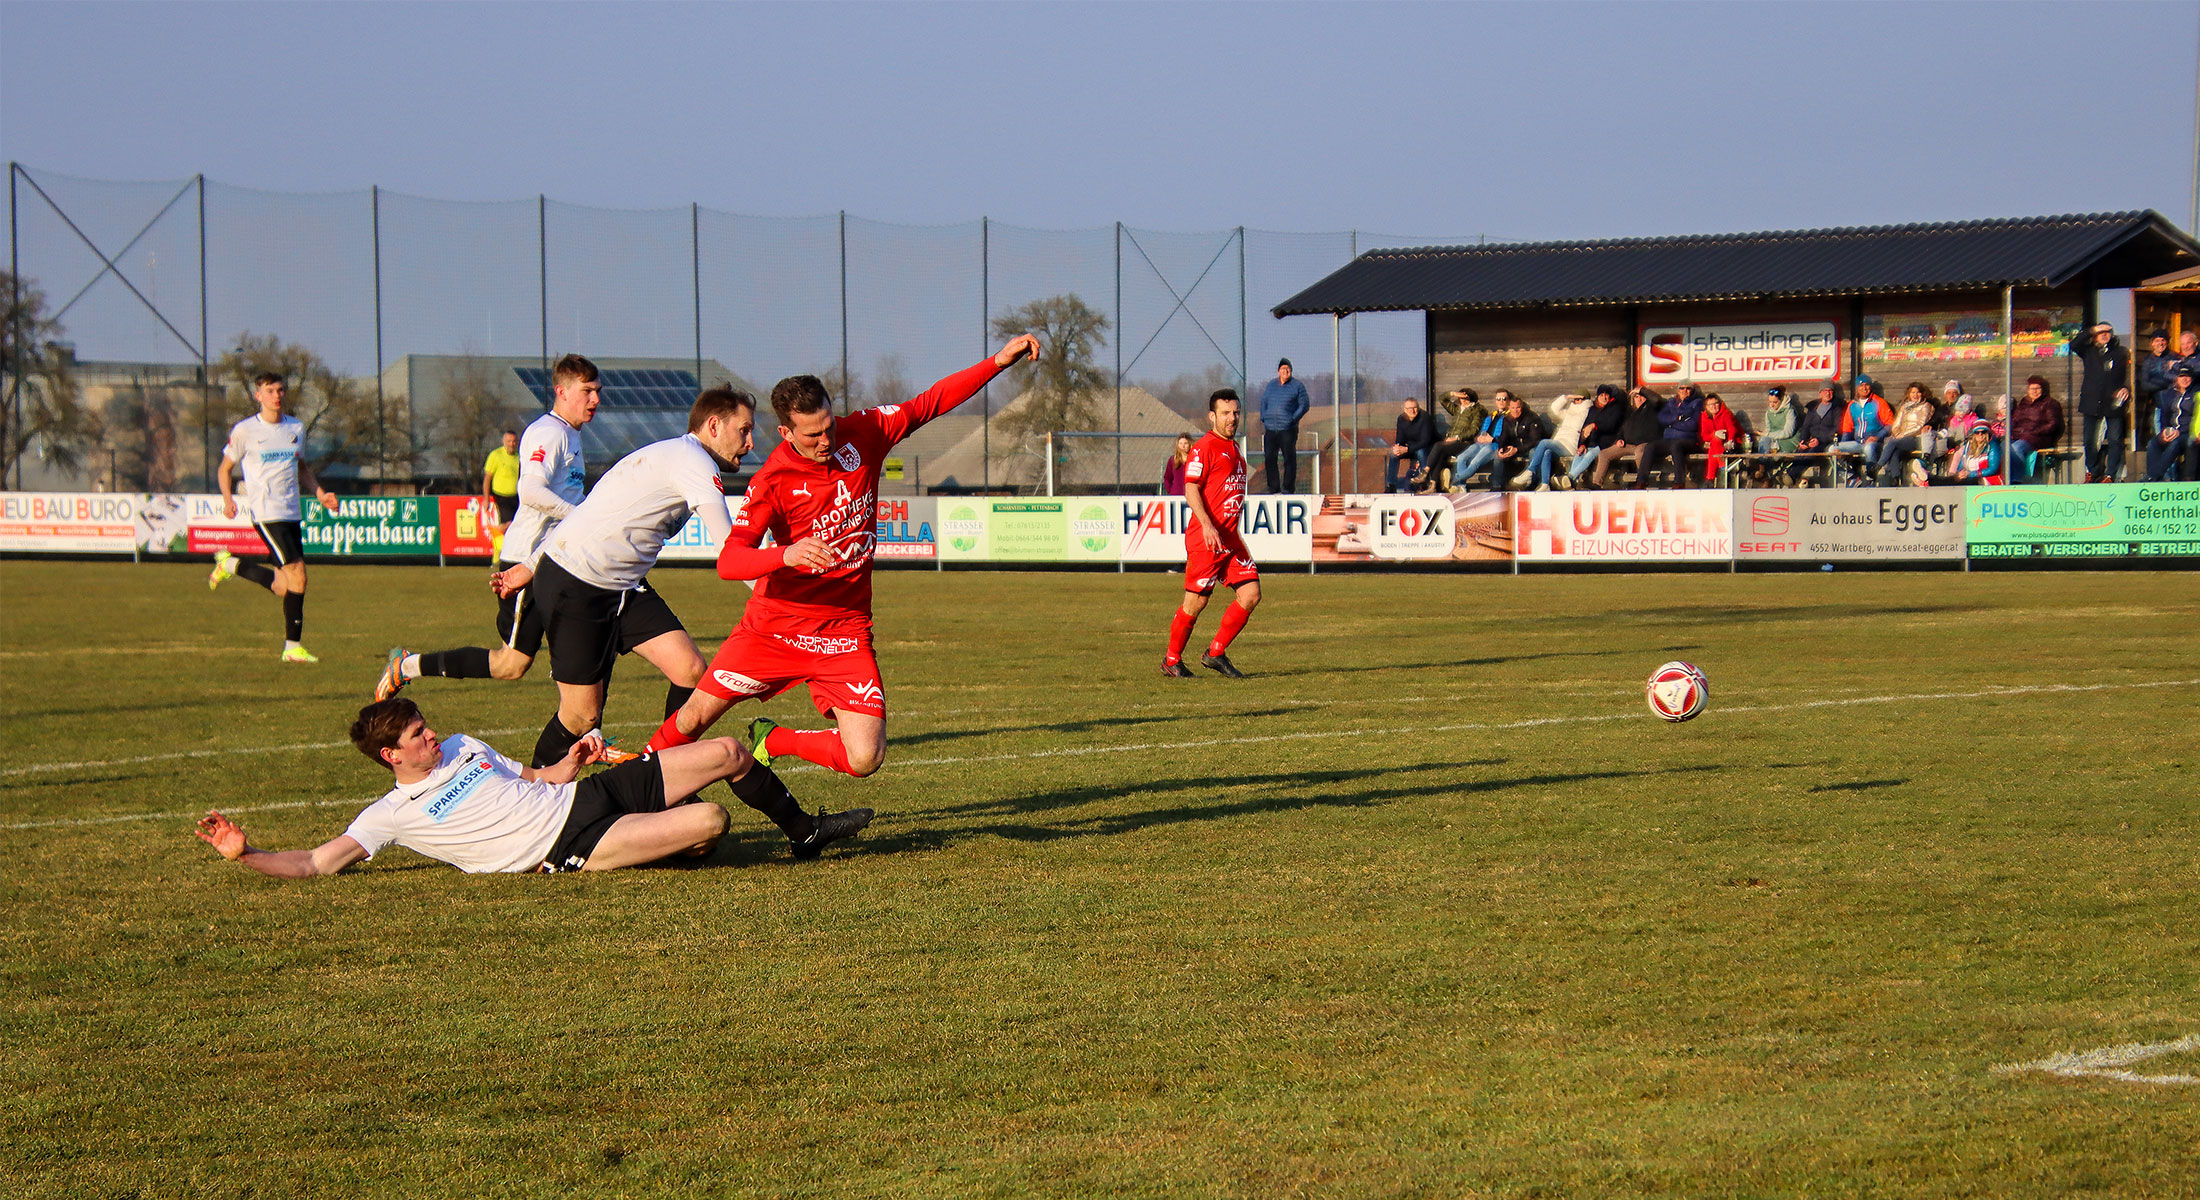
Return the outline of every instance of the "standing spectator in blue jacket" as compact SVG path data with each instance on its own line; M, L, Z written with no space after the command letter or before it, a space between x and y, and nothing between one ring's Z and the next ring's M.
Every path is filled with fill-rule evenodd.
M1306 387L1294 378L1290 359L1279 359L1276 379L1265 384L1260 400L1266 479L1270 494L1296 492L1298 461L1297 449L1300 423L1310 410L1311 402ZM1279 455L1283 461L1279 480Z
M2179 475L2179 465L2191 446L2196 403L2200 401L2195 391L2196 375L2200 375L2200 366L2187 359L2178 363L2174 369L2172 386L2157 397L2156 414L2157 433L2148 442L2146 482L2174 481ZM2188 479L2193 477L2189 471L2183 474Z
M1705 402L1693 383L1681 383L1673 396L1658 412L1662 436L1647 448L1635 486L1642 487L1647 474L1669 458L1672 462L1672 487L1692 488L1690 458L1705 448L1701 435L1701 419Z

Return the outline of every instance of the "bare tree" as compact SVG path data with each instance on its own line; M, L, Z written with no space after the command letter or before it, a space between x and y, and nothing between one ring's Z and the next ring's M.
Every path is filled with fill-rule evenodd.
M535 415L514 409L498 386L500 370L465 347L456 357L443 377L437 417L432 426L437 446L430 459L464 480L478 480L480 465L505 428L520 426Z
M869 389L874 404L889 404L907 400L917 393L908 376L906 360L898 353L882 354L876 361Z
M1113 384L1096 360L1098 350L1108 344L1109 319L1073 293L1036 300L996 317L991 324L996 338L1006 340L1029 332L1041 341L1041 354L1010 369L1009 379L1020 401L996 421L1001 437L994 440L995 458L1020 456L1043 459L1046 436L1051 431L1095 431L1106 427L1099 399ZM1064 468L1100 449L1097 443L1080 440L1056 447L1058 466Z
M282 376L290 386L289 412L304 424L307 461L317 475L330 465L362 465L374 462L386 444L390 453L381 476L410 472L409 436L402 405L390 405L388 414L378 412L372 389L335 373L317 353L302 345L284 342L275 334L255 335L247 330L213 367L215 377L224 387L212 400L209 424L222 431L254 410L252 379L266 371Z
M60 470L74 471L100 438L101 422L83 403L72 369L73 353L63 342L64 331L57 320L46 315L44 294L32 283L0 270L0 304L5 304L4 324L0 324L0 483L12 472L19 486L21 458L35 447L38 458Z

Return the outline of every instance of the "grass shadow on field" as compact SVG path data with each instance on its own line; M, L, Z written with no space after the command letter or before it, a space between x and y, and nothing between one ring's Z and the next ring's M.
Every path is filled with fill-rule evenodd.
M1421 764L1374 771L1351 770L1203 777L1063 789L932 811L928 816L1020 815L1046 812L1153 793L1200 791L1226 793L1260 788L1264 794L1224 802L1067 818L1048 824L1009 821L977 822L959 827L911 829L869 839L849 847L847 853L882 854L941 849L979 835L1033 843L1080 837L1121 835L1160 826L1326 807L1359 808L1422 797L1480 794L1629 778L1668 778L1676 774L1726 771L1725 763L1624 770L1529 774L1509 777L1405 784L1383 782L1474 767L1503 765L1505 758Z
M1899 779L1882 779L1815 785L1806 790L1810 793L1843 792L1857 792L1885 788L1905 786L1911 781L1906 778Z
M1846 620L1882 616L1907 616L1958 612L1973 613L1975 608L1953 604L1882 605L1865 607L1834 604L1812 605L1743 605L1716 609L1716 618L1722 627L1740 624L1815 623L1830 617ZM1699 605L1649 608L1630 607L1607 614L1613 620L1628 624L1642 624L1668 621L1699 622L1705 618L1706 610Z
M1346 666L1322 666L1288 667L1247 672L1253 679L1301 676L1326 676L1353 673L1495 666L1499 665L1571 658L1597 658L1608 657L1621 652L1610 648L1576 651L1551 651L1513 655L1504 655L1429 662L1403 663L1388 662ZM1659 648L1663 651L1682 651L1700 648L1696 643Z
M1003 727L955 729L908 735L895 734L893 741L896 746L904 746L1006 734L1051 732L1084 733L1119 727L1172 723L1190 720L1204 721L1298 715L1304 713L1301 707L1282 707L1230 712L1187 712L1172 714L1077 719L1054 723Z

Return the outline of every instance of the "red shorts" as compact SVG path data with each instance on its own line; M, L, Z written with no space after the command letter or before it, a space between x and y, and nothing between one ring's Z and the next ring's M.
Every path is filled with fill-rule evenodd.
M707 694L731 701L771 699L798 683L807 683L813 703L821 715L830 716L835 710L885 717L885 702L879 670L868 638L849 635L775 635L738 626L720 646L698 688Z
M1208 595L1218 583L1234 588L1259 579L1258 569L1241 541L1226 540L1220 553L1208 551L1203 539L1188 539L1184 583L1185 591Z

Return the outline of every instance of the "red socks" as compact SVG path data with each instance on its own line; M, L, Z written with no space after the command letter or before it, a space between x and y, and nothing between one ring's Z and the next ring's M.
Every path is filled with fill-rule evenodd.
M1196 621L1196 615L1184 612L1180 607L1174 614L1171 625L1168 651L1164 662L1166 664L1179 662L1184 648Z
M791 755L845 774L853 774L837 729L801 730L774 728L767 736L764 747L771 756Z
M695 735L684 733L677 728L677 714L665 718L664 722L652 736L645 748L647 752L655 752L676 746L690 744L696 740Z
M1208 656L1221 656L1250 617L1249 611L1233 602L1226 607L1217 634L1207 650Z

